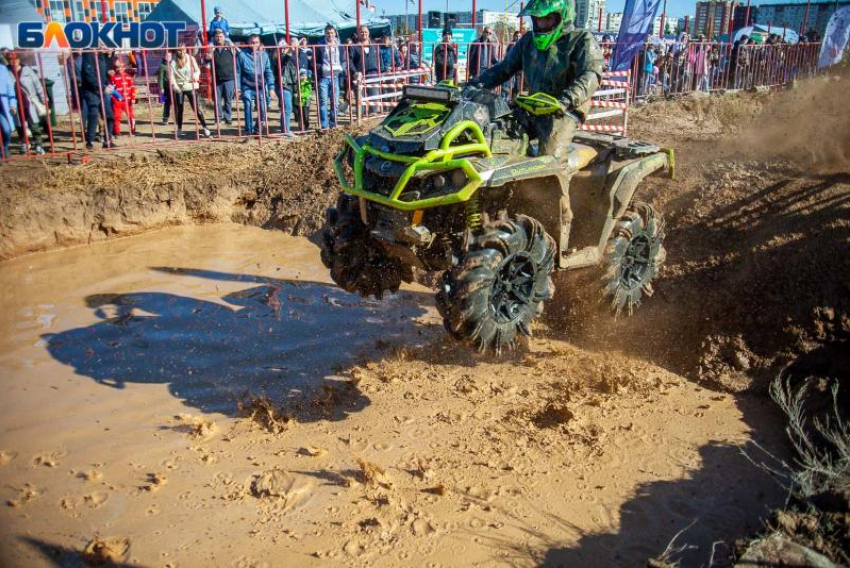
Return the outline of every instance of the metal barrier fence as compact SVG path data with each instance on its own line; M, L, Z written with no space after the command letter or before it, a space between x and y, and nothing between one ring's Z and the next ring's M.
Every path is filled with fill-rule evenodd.
M300 46L296 42L289 46L270 47L232 46L185 46L178 49L94 50L4 52L13 81L14 95L5 94L14 109L11 125L0 111L0 160L11 160L65 155L86 161L86 151L95 147L133 149L204 139L225 140L256 138L258 142L351 123L388 113L397 102L404 84L434 84L447 79L461 84L503 59L510 46L487 44L408 43L400 50L388 44ZM729 44L691 43L684 46L647 47L636 59L630 72L606 73L584 130L626 134L628 102L654 94L676 95L689 92L780 85L815 74L820 44L734 46ZM521 73L496 89L508 98L525 90ZM58 90L50 94L45 69L52 69ZM71 111L58 117L52 110L59 99ZM622 116L621 125L607 119ZM10 144L14 133L18 142Z

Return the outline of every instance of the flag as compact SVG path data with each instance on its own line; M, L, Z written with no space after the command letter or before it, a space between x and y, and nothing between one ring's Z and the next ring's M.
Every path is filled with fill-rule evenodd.
M643 47L650 32L661 1L657 0L626 0L623 16L612 60L611 71L624 71L629 69L635 57Z
M848 46L848 40L850 40L850 7L845 7L835 12L830 19L827 26L822 44L819 58L818 67L820 68L840 63L843 55Z

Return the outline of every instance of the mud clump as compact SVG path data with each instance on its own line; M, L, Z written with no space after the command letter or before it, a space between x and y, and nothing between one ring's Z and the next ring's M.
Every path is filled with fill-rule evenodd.
M281 434L290 428L294 423L294 418L291 416L282 412L268 397L260 396L246 395L237 405L241 416L257 424L270 433L275 434Z
M129 538L113 537L102 538L97 536L87 544L82 553L82 558L85 563L92 566L104 566L117 565L126 561L128 557L130 549L130 542Z
M293 508L308 499L314 488L312 483L292 473L277 468L260 473L255 476L251 484L251 494L258 499L275 501L280 508L285 511Z

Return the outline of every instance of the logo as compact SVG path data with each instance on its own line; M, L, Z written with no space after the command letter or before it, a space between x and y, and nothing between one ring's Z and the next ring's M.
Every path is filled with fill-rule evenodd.
M187 28L185 22L136 22L127 24L111 22L104 23L96 22L70 22L63 25L58 22L20 22L18 26L18 42L20 48L29 49L48 48L54 45L62 49L81 49L102 47L115 49L125 47L125 41L132 48L158 48L178 45L178 34Z

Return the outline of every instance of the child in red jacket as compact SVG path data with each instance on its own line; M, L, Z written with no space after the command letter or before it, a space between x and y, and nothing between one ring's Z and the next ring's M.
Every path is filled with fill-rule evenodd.
M114 115L114 136L120 135L122 114L126 111L130 127L131 134L135 134L135 119L133 109L136 99L136 90L133 82L133 78L130 74L126 72L124 63L120 58L116 58L115 65L115 71L110 80L115 89L111 97Z

